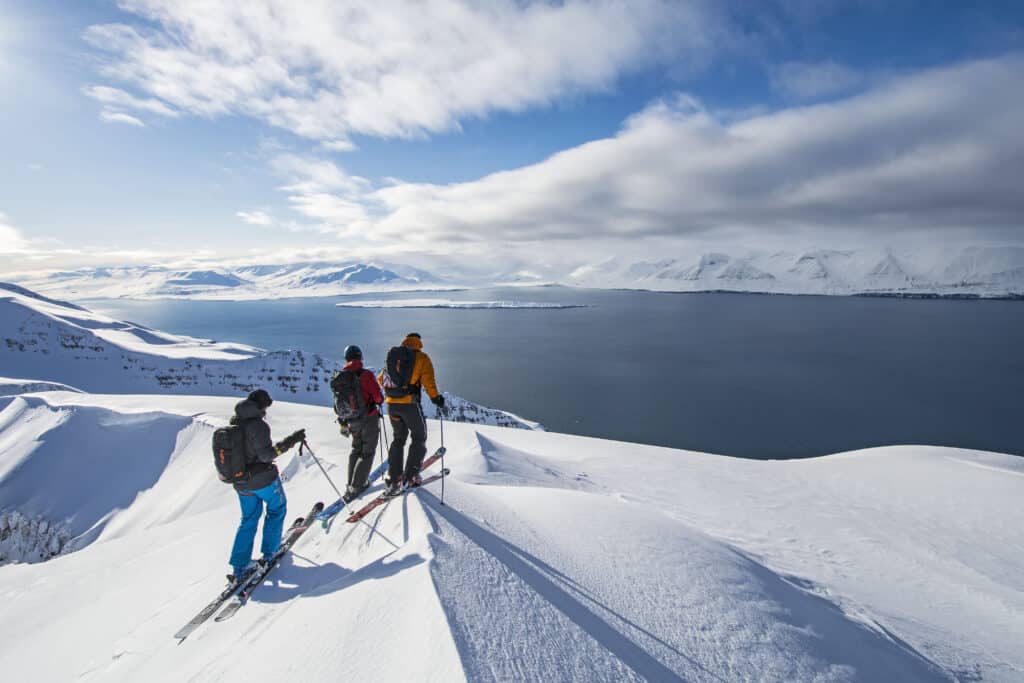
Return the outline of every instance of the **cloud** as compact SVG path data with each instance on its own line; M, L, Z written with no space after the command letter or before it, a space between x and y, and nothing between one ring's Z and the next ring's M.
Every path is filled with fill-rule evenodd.
M150 113L168 117L178 117L178 113L163 102L154 98L139 98L123 90L104 86L93 86L83 88L83 93L89 97L100 102L104 105L99 117L106 122L119 122L141 127L145 124L137 117L127 114L123 110L128 109Z
M240 211L236 212L236 216L246 223L252 225L266 227L274 225L274 220L270 214L262 210L254 210L252 211Z
M472 2L465 0L364 0L355 2L262 0L234 3L199 0L120 0L120 8L138 17L138 21L90 26L85 39L109 56L100 73L109 81L137 91L139 95L105 85L88 88L89 96L127 108L146 109L154 113L185 112L205 118L239 114L253 117L339 150L349 147L351 134L408 138L457 128L461 119L546 105L564 96L608 89L623 75L656 64L697 64L706 60L724 30L703 0L567 0L557 3L498 0Z
M305 217L333 227L340 235L370 234L420 250L430 245L503 245L561 241L579 246L648 237L753 239L772 234L846 232L874 237L912 231L950 229L1006 231L1020 241L1024 222L1024 198L1017 179L1024 176L1024 138L1019 133L1019 121L1024 119L1024 59L1018 56L974 62L900 78L839 102L788 109L738 120L722 120L689 97L679 96L656 102L626 121L618 134L563 151L538 164L493 174L472 182L444 185L396 182L376 188L327 161L287 155L274 164L289 177L284 189L292 207Z
M103 110L100 114L100 118L104 121L110 123L123 123L138 127L145 127L145 124L139 119L133 116L127 114Z
M120 89L103 86L93 86L82 89L86 95L104 104L114 108L130 108L169 117L177 117L178 113L159 100L154 98L144 99L138 98Z
M28 252L28 243L22 236L20 231L10 224L6 215L0 212L0 254L5 255L9 255L22 254Z
M864 76L859 72L843 65L829 61L820 63L791 62L779 65L772 70L771 85L778 92L797 99L808 100L850 91L863 84Z

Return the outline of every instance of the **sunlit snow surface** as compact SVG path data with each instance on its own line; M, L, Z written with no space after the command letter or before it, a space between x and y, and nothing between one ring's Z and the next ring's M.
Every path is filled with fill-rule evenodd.
M797 461L754 461L556 434L467 425L445 425L449 477L442 507L437 486L389 503L361 524L312 528L270 582L231 621L206 624L180 646L171 636L220 589L238 513L235 494L215 479L209 452L210 432L230 415L233 399L187 396L118 396L46 391L0 398L0 507L71 526L81 548L45 563L0 566L0 668L6 680L163 681L341 680L604 681L1021 680L1024 676L1024 595L1021 591L1024 460L996 454L914 446L882 448ZM333 478L343 480L349 442L338 435L330 409L275 401L269 416L275 435L302 427ZM294 464L287 454L289 518L334 495L319 469ZM439 426L431 420L429 448L439 446Z

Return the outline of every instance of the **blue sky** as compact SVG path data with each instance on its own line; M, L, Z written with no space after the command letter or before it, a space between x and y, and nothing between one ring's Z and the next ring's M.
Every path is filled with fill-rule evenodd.
M1024 171L1023 144L1014 121L1024 120L1024 5L1018 2L975 3L854 0L522 2L225 2L0 0L0 148L0 267L7 270L208 260L214 263L386 257L410 263L497 262L554 268L632 250L640 255L710 244L845 246L851 244L951 240L1020 242L1021 208L1012 174Z

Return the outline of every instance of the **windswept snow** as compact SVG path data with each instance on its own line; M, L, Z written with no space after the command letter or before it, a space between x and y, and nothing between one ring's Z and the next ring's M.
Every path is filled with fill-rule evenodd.
M356 308L435 308L458 309L560 309L586 307L582 304L566 304L554 302L498 301L467 301L421 298L419 299L389 299L344 301L336 304L337 307Z
M883 448L798 461L753 461L571 436L461 424L445 427L449 476L442 507L436 486L393 501L360 523L311 528L276 574L232 620L206 624L179 646L170 636L220 589L238 512L234 493L215 479L209 459L210 432L230 414L233 399L189 396L111 396L55 392L0 399L0 509L18 508L54 523L69 522L91 542L46 563L0 566L0 668L11 680L249 680L600 681L845 681L1020 680L1024 675L1024 596L1019 589L1024 460L1010 456L930 447ZM348 451L327 408L276 401L268 416L276 435L303 426L332 477L342 480ZM291 517L333 494L319 470L294 462L286 487ZM112 430L137 462L111 450ZM431 421L429 447L440 445L437 425Z
M5 396L46 391L81 391L73 387L57 382L27 380L4 377L0 377L0 396Z

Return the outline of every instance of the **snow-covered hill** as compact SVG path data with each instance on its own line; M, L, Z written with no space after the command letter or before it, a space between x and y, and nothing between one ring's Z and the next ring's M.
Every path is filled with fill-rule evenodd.
M67 298L135 298L254 299L272 299L288 297L315 296L416 289L443 286L443 281L427 271L400 265L308 262L279 265L259 265L229 268L178 270L155 266L135 266L96 268L24 275L18 282L34 291Z
M769 252L744 251L730 254L718 252L649 261L632 262L618 257L576 269L567 279L567 284L601 288L634 288L664 291L730 291L797 294L924 296L962 296L995 297L1024 296L1024 247L971 247L951 254L931 255L897 253L891 250L815 250L803 252Z
M205 625L180 646L171 635L219 590L238 513L234 493L215 479L209 457L210 433L230 415L233 398L117 396L50 391L0 399L0 508L67 529L73 550L44 563L0 566L0 668L6 680L87 681L415 680L420 681L1020 681L1024 676L1024 595L1021 591L1024 460L1010 456L930 447L883 448L798 461L753 461L571 436L461 424L445 429L451 469L443 507L436 487L393 501L361 524L311 528L269 583L230 621ZM276 435L302 426L333 476L342 477L348 444L336 433L329 408L276 402L268 415ZM313 501L333 494L317 468L304 466L284 455L290 514L302 514ZM429 447L439 446L439 430L431 423Z
M239 396L263 386L276 398L328 406L332 400L327 381L343 363L297 350L267 352L250 346L174 335L96 314L81 307L42 297L19 287L0 284L0 376L67 383L85 391L112 393L165 393ZM539 426L506 412L473 403L454 395L447 395L451 420L533 428ZM436 407L425 401L424 410L429 417L436 417Z

